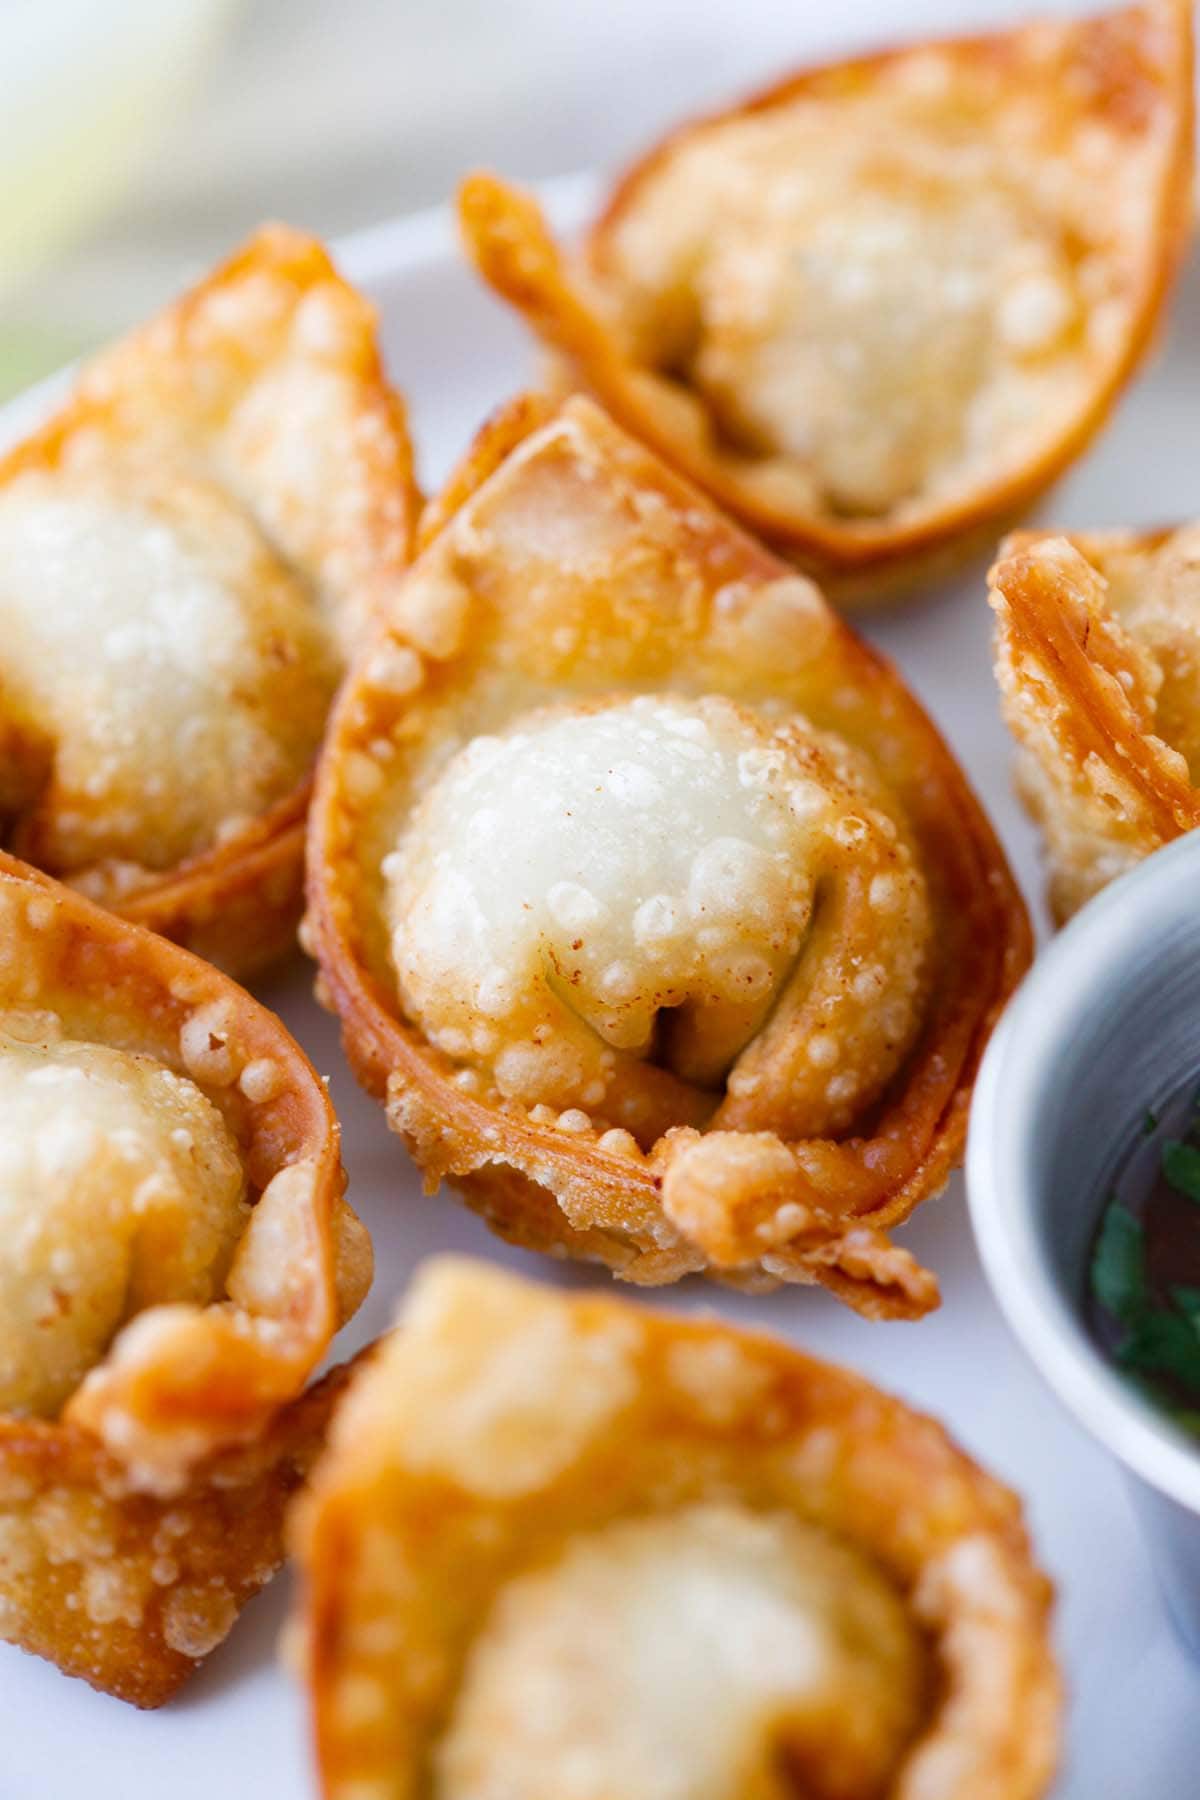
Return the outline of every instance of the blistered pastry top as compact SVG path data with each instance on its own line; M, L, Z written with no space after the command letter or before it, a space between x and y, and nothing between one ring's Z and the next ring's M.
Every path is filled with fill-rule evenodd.
M1044 432L1048 415L1077 406L1090 381L1089 357L1110 355L1123 322L1123 274L1089 238L1094 212L1087 180L1119 177L1114 203L1125 230L1137 234L1141 184L1133 182L1122 131L1080 127L1081 179L1073 188L1045 159L1043 118L987 114L985 81L964 81L959 61L932 48L859 97L802 97L697 132L647 176L604 238L599 289L638 362L668 373L704 403L721 438L748 463L782 461L799 504L835 515L872 518L932 502L991 477L998 463L1020 462Z
M100 862L131 865L134 870L165 870L243 827L302 782L311 764L340 665L336 642L303 580L284 562L248 516L210 483L182 478L75 478L32 471L0 488L0 688L29 745L29 798L40 812L39 853L50 866L73 871Z
M119 1327L144 1307L171 1302L207 1303L217 1296L248 1218L243 1158L221 1114L191 1081L144 1054L42 1035L48 1021L0 1013L0 1413L52 1416L106 1352Z
M575 1108L619 1126L634 1124L620 1096L629 1060L649 1060L686 1082L714 1092L781 1000L811 928L818 887L838 864L856 864L865 888L877 881L875 959L844 970L847 1005L829 1011L807 1046L812 1124L841 1122L891 1073L915 1030L928 920L923 883L891 819L874 804L841 753L794 719L779 727L728 701L662 695L522 715L503 735L472 739L431 787L387 862L393 956L406 1006L442 1050L492 1075L500 1092L532 1107ZM868 1027L888 1020L886 1056Z

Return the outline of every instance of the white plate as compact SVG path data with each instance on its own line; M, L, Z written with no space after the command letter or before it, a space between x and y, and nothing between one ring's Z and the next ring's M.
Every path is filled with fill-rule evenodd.
M968 1448L1027 1497L1040 1555L1059 1584L1058 1638L1072 1691L1068 1756L1056 1800L1185 1800L1200 1790L1200 1676L1172 1639L1118 1474L1058 1407L1011 1341L982 1281L958 1176L942 1199L921 1209L902 1240L939 1273L945 1295L942 1310L918 1326L868 1324L814 1290L751 1299L693 1282L653 1300L684 1312L705 1309L791 1337L821 1355L846 1361L945 1421ZM10 1648L0 1647L0 1800L211 1800L214 1794L300 1800L312 1794L303 1704L274 1657L290 1587L285 1574L247 1609L231 1638L174 1702L157 1714L142 1715ZM435 484L491 407L529 377L535 362L522 328L483 292L457 253L451 221L438 212L384 226L344 245L341 262L380 304L391 371L408 396L424 482ZM334 1025L308 997L308 975L300 968L260 991L280 1011L330 1081L343 1124L351 1197L374 1235L378 1270L374 1292L338 1348L347 1352L383 1329L413 1267L430 1252L451 1248L497 1259L547 1281L606 1281L507 1249L447 1196L425 1199L404 1152L345 1070ZM1052 496L1042 515L1073 526L1155 522L1196 512L1194 403L1200 371L1200 286L1195 271L1177 301L1170 349L1133 393L1096 450ZM868 627L927 702L987 802L1029 896L1040 889L1032 835L1009 794L1009 745L999 722L988 657L989 619L979 567L952 590ZM581 218L590 184L574 180L549 190L560 223Z

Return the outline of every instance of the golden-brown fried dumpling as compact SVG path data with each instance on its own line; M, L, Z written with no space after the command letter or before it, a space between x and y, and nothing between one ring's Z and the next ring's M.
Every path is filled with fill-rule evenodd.
M600 1259L632 1281L662 1282L708 1268L741 1282L820 1281L868 1313L918 1314L936 1302L936 1285L884 1233L944 1183L960 1152L971 1081L991 1024L1029 955L1026 916L993 836L952 757L893 672L841 625L813 585L752 543L582 397L556 410L522 401L486 430L425 523L425 547L339 699L319 769L311 832L309 933L354 1066L433 1183L447 1176L500 1232L528 1245Z
M280 1564L282 1509L314 1455L340 1377L303 1392L339 1324L357 1305L370 1279L370 1243L344 1201L336 1122L320 1080L278 1020L213 968L0 854L0 1635L139 1705L159 1705L228 1631L239 1609Z
M1187 0L1154 0L1087 20L1043 21L1003 35L918 45L792 75L740 108L678 129L620 180L574 267L564 262L530 198L485 175L467 180L460 202L467 247L487 279L561 355L565 379L585 385L627 426L762 536L853 598L873 598L990 536L1064 469L1100 424L1143 351L1190 230L1191 29Z
M1200 529L1190 526L1172 531L1018 535L1007 543L989 577L996 629L997 670L1005 717L1019 745L1018 786L1045 837L1052 911L1060 924L1107 882L1168 841L1200 825Z
M1032 1563L1017 1500L956 1450L939 1427L845 1371L720 1324L667 1319L611 1299L555 1294L477 1265L443 1260L419 1277L397 1331L351 1385L295 1525L305 1577L302 1640L325 1800L614 1800L1021 1800L1045 1794L1055 1759L1060 1690L1048 1639L1049 1585Z
M0 838L21 855L111 906L242 970L285 947L294 928L300 890L303 818L312 763L343 663L407 560L416 503L403 410L383 379L372 308L340 278L315 240L271 226L182 301L89 365L64 411L0 462Z

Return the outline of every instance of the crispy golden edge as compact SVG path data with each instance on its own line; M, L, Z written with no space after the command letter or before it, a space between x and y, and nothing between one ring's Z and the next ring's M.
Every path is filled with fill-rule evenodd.
M53 1011L68 1036L135 1049L188 1076L220 1110L240 1149L255 1206L234 1263L237 1298L202 1308L149 1309L66 1404L65 1418L95 1433L144 1485L168 1488L186 1480L189 1469L212 1452L255 1439L278 1409L299 1395L341 1322L360 1302L370 1275L369 1244L344 1200L339 1128L322 1081L278 1019L218 971L177 946L107 912L0 852L0 903L5 904L7 957L0 973L0 1007ZM197 1020L215 1060L187 1053L180 1036ZM250 1063L269 1070L265 1097L254 1081L244 1093L240 1076Z
M102 1449L90 1433L70 1424L0 1419L0 1636L102 1691L144 1709L166 1703L225 1637L245 1604L268 1582L284 1561L284 1514L322 1447L330 1413L346 1382L347 1369L336 1370L279 1412L254 1444L216 1454L195 1467L183 1492L166 1498L132 1489L122 1465Z
M340 1322L356 1309L370 1281L370 1241L345 1202L337 1123L322 1082L280 1021L212 967L0 852L0 895L8 956L0 973L0 1008L55 1012L68 1034L143 1052L188 1075L220 1109L242 1152L252 1195L274 1194L269 1233L234 1302L171 1310L152 1338L116 1348L72 1397L58 1421L0 1418L0 1635L138 1706L159 1706L186 1677L280 1563L283 1508L315 1456L340 1377L303 1392ZM195 1017L211 1021L231 1052L230 1080L207 1078L181 1055L180 1032ZM270 1096L254 1100L237 1087L238 1071L252 1061L273 1066ZM254 1212L237 1257L248 1254Z
M392 1367L403 1325L357 1377L333 1427L330 1445L292 1518L291 1541L302 1570L300 1642L323 1800L399 1800L420 1790L430 1744L444 1724L467 1647L497 1586L570 1536L627 1516L717 1497L764 1511L790 1511L827 1528L877 1564L905 1595L929 1641L936 1670L930 1717L887 1794L891 1800L1035 1800L1047 1791L1057 1762L1062 1691L1048 1631L1054 1590L1033 1560L1019 1499L957 1447L940 1425L837 1365L825 1364L769 1337L651 1312L587 1293L558 1299L579 1332L620 1333L635 1369L633 1397L586 1440L565 1471L512 1499L487 1501L443 1473L406 1464L404 1441L385 1429L400 1372ZM431 1619L438 1644L431 1664L421 1627ZM679 1368L708 1370L685 1382Z
M303 905L305 818L311 791L311 778L303 787L231 841L181 864L170 876L138 888L120 904L120 915L179 944L233 976L245 979L277 962L293 948Z
M1031 937L1025 909L992 829L944 742L888 664L829 614L837 678L878 696L871 729L903 737L918 771L903 794L934 901L942 963L924 1034L884 1101L850 1139L798 1143L790 1170L780 1175L777 1138L736 1132L661 1139L650 1156L632 1158L601 1149L592 1134L569 1135L532 1122L523 1110L493 1106L453 1085L454 1067L402 1017L394 991L374 975L364 941L369 905L352 851L355 826L347 773L358 750L386 731L364 675L369 653L348 681L331 718L309 826L307 947L320 964L319 996L341 1016L345 1052L361 1083L384 1104L433 1188L446 1177L500 1234L522 1245L604 1261L626 1279L655 1285L704 1268L740 1285L771 1285L777 1278L821 1284L870 1317L917 1317L938 1303L936 1282L885 1234L943 1186L961 1159L973 1080L991 1027L1031 958ZM788 575L787 568L704 504L699 495L613 427L590 402L576 398L552 413L519 399L483 431L432 513L442 532L508 453L564 418L592 437L666 510L703 565L710 588L736 582L757 589ZM594 1222L662 1216L664 1189L680 1180L690 1154L692 1192L720 1189L720 1228L657 1250L635 1231ZM801 1204L807 1223L768 1282L759 1266L764 1244L757 1227L789 1200ZM765 1145L761 1166L747 1165L745 1149ZM394 620L382 635L404 640Z
M1113 104L1134 120L1143 109L1167 115L1172 124L1170 150L1146 207L1155 220L1156 255L1144 270L1124 341L1105 367L1098 368L1090 402L1025 469L903 523L845 522L783 510L749 491L717 448L695 441L676 429L648 388L644 372L624 355L614 334L586 297L532 196L483 171L467 177L459 192L460 225L466 249L487 284L525 316L533 330L565 360L568 378L594 392L615 418L773 546L821 578L833 598L852 606L886 602L923 579L940 578L983 549L1073 462L1097 433L1146 350L1192 233L1193 37L1189 0L1149 0L1146 5L1078 21L1082 56L1103 76ZM679 126L620 178L589 233L584 257L602 269L606 238L625 211L636 205L642 183L694 133L814 93L831 94L867 92L880 71L929 47L917 44L792 74L732 108ZM936 47L959 58L1013 64L1017 91L1023 31L942 41Z
M1010 730L1037 763L1050 791L1042 804L1088 821L1090 843L1098 848L1110 839L1132 858L1146 855L1200 825L1200 790L1193 786L1181 761L1148 726L1137 682L1123 660L1126 635L1106 609L1106 571L1112 557L1154 552L1170 534L1165 528L1145 532L1063 533L1027 531L1009 537L989 575L989 599L996 617L996 670ZM1051 854L1050 902L1057 923L1063 923L1094 885L1087 870L1057 865ZM1119 831L1096 776L1099 770L1108 770L1130 802ZM1050 743L1032 741L1023 714L1031 707ZM1060 555L1066 545L1079 554L1074 566Z
M65 406L43 426L0 458L0 484L30 470L56 468L78 434L102 432L128 442L137 435L137 412L161 385L165 402L186 406L193 365L203 362L209 339L224 357L238 354L238 322L221 317L221 307L244 284L267 281L293 290L289 318L312 290L332 283L358 313L360 340L345 366L357 382L364 431L353 478L362 495L353 530L327 548L343 559L348 573L372 606L378 603L411 556L420 503L403 401L389 386L377 344L375 311L339 274L320 241L281 225L268 225L174 304L101 354L85 368ZM232 973L244 976L274 961L292 946L303 901L303 823L312 787L307 777L292 794L220 844L165 873L147 876L114 910L183 944ZM248 362L241 374L249 382L269 364Z

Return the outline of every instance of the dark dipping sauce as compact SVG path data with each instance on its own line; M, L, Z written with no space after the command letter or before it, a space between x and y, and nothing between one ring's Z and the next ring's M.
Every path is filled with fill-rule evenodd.
M1086 1302L1089 1327L1107 1357L1140 1388L1149 1400L1192 1435L1200 1439L1200 1080L1195 1079L1159 1113L1146 1113L1141 1138L1131 1147L1106 1202L1092 1246Z

